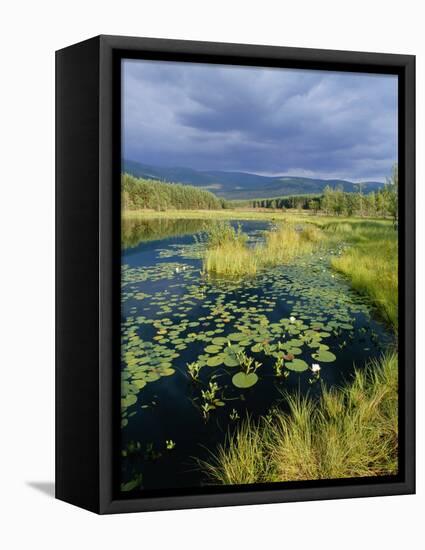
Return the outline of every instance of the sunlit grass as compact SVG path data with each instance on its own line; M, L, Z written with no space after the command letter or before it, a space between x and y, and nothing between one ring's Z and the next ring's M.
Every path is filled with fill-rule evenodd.
M311 253L322 239L322 233L316 226L303 226L297 227L286 223L275 226L264 234L264 243L249 248L246 238L242 238L243 233L239 232L232 237L225 238L217 244L215 237L207 237L207 247L205 253L203 265L204 272L222 276L253 276L261 269L287 263L304 254ZM228 233L225 228L225 224L221 224L222 231Z
M398 238L397 233L390 224L383 224L365 221L361 224L350 223L332 224L325 229L331 239L348 243L349 247L341 256L332 260L332 267L348 277L353 288L366 295L374 302L382 316L397 332L398 326Z
M306 224L297 228L293 225L283 224L278 226L273 230L266 232L265 237L265 245L257 247L257 252L264 266L273 266L290 262L295 258L305 254L311 253L322 239L322 233L317 227Z
M250 418L246 419L208 461L199 463L211 482L222 484L240 484L284 481L364 477L396 474L398 466L397 458L398 432L398 380L397 357L395 353L385 355L380 361L374 361L365 369L356 371L353 382L343 388L324 389L322 398L317 404L307 396L286 396L289 412L278 412L255 423Z
M257 255L245 245L238 243L229 243L210 249L206 250L203 265L204 272L221 276L235 277L244 276L254 276L259 268Z

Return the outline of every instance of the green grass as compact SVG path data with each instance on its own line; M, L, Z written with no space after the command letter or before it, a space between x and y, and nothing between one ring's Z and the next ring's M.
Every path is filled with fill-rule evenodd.
M262 418L257 424L248 417L207 462L203 461L199 463L211 482L225 485L285 481L364 477L396 474L398 466L397 458L398 426L398 378L397 357L395 353L385 355L380 361L374 361L365 369L356 371L353 382L342 388L324 389L320 402L316 403L307 396L286 396L290 413L278 411L272 417Z
M282 212L268 212L245 209L239 209L201 210L202 209L184 210L166 210L168 211L142 210L123 210L122 215L122 219L145 219L143 220L167 218L168 219L203 219L226 220L283 220L288 218L292 214L286 214Z
M341 257L332 260L332 267L348 277L352 286L358 291L368 296L377 307L384 320L392 326L396 333L398 329L398 235L390 223L364 221L360 223L344 221L340 223L332 223L325 226L325 231L331 240L349 244L348 248Z
M293 212L289 210L283 211L269 211L246 208L235 208L211 209L207 210L199 209L169 209L165 211L157 211L153 209L124 209L122 212L122 219L141 219L145 220L154 219L199 219L232 220L259 220L300 222L307 221L319 225L325 225L331 222L342 222L345 220L351 223L364 223L370 220L375 221L384 225L391 225L391 221L375 218L362 218L329 216L322 213L315 214L311 211L299 211Z
M321 230L311 225L296 228L291 224L286 223L277 225L271 230L265 232L265 242L250 248L246 237L240 230L232 232L232 228L228 222L221 222L213 233L209 232L206 238L207 244L203 264L203 269L205 273L228 277L254 276L261 269L287 263L304 254L311 253L321 240L322 236ZM215 235L217 233L223 236L219 241Z
M236 229L227 221L222 221L214 224L206 230L202 238L205 244L205 250L203 262L203 271L206 273L229 277L237 277L245 275L254 276L259 268L257 255L247 245L247 235L243 233L240 226Z

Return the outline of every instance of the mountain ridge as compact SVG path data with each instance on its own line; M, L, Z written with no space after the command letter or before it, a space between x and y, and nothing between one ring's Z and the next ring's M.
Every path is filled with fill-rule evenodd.
M166 182L187 184L210 190L219 197L230 200L264 198L275 198L281 196L309 194L320 194L328 184L332 187L341 186L345 192L354 192L358 190L358 184L347 180L334 179L311 178L296 176L264 176L247 172L234 172L215 170L199 170L183 167L163 167L150 165L130 160L123 160L123 172L147 179L158 179ZM383 187L385 183L374 181L366 181L362 183L364 193L369 193Z

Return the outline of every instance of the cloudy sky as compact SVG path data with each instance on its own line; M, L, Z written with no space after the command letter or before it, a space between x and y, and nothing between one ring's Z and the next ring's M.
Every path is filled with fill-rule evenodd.
M353 181L386 179L397 156L397 77L393 76L319 71L245 67L154 61L124 60L122 75L123 118L122 122L123 156L127 159L160 166L182 166L198 169L235 170L274 175L298 175L349 179Z

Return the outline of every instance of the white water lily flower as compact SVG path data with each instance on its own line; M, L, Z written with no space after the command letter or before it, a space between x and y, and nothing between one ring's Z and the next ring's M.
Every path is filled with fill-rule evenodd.
M312 364L312 365L311 369L313 373L320 372L321 368L319 364Z
M290 318L290 322L293 323L296 321L295 317L291 316Z

